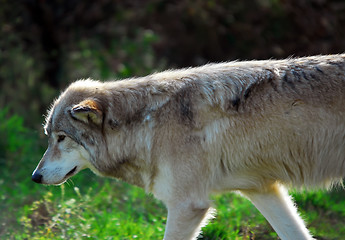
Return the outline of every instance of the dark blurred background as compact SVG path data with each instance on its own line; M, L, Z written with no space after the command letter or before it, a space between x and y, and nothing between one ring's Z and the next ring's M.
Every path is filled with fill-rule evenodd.
M41 124L46 109L55 97L71 82L77 79L90 77L103 80L133 76L140 76L165 69L199 65L210 62L274 58L280 58L320 54L341 53L345 51L345 0L193 0L168 1L148 0L82 0L22 0L18 1L0 0L0 109L7 106L10 112L24 117L26 125L36 128Z

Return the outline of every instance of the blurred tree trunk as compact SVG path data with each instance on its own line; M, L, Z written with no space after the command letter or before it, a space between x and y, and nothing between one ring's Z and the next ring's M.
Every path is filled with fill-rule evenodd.
M53 5L48 5L46 1L38 0L36 1L26 1L27 5L26 5L29 10L30 17L40 30L40 36L39 38L42 49L42 56L44 63L44 70L41 78L42 82L47 82L51 87L60 88L59 79L62 68L62 51L59 40L58 31L60 30L58 21L55 21L54 9L52 9Z

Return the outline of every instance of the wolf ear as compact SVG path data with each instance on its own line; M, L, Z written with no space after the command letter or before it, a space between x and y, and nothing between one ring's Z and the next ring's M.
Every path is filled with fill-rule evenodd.
M88 124L92 123L98 125L102 124L103 118L103 113L100 104L96 102L97 101L91 99L87 99L72 107L70 111L72 117L83 122Z

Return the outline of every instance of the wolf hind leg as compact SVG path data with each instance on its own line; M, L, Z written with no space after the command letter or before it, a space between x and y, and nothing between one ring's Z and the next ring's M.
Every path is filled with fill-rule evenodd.
M271 186L269 190L264 192L256 191L240 191L246 196L247 196L256 207L268 221L279 236L283 240L293 240L291 239L308 240L313 239L305 225L302 219L298 214L297 209L287 191L285 187L276 183Z
M174 204L167 204L168 212L168 216L166 229L164 237L164 240L192 240L196 239L200 232L202 227L206 225L209 219L212 218L215 211L214 209L210 207L208 202L197 202L187 201Z

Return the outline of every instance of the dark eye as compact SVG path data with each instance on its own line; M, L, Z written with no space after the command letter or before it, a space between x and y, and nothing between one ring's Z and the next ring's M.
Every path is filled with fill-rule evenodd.
M62 142L65 138L67 136L63 135L59 135L57 141L58 142Z

